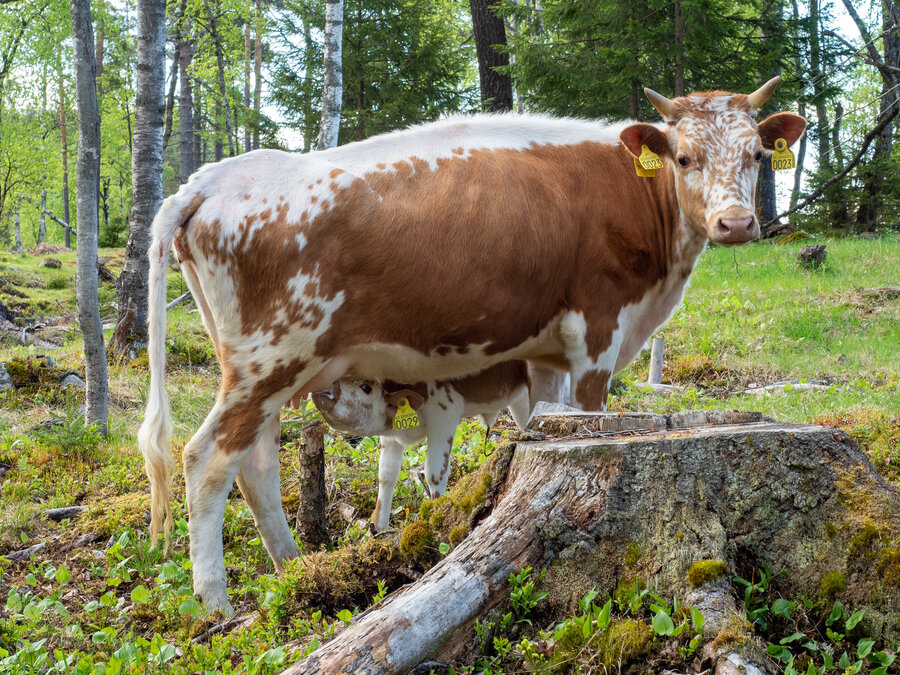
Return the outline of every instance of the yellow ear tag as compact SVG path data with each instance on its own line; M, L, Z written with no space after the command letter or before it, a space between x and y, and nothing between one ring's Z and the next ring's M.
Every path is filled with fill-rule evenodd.
M636 172L639 177L655 177L655 170L648 170L644 169L638 159L639 158L634 158L634 163Z
M795 165L795 157L793 152L789 150L786 141L780 138L774 142L775 149L771 161L772 170L774 171L794 169Z
M415 428L419 426L419 419L416 411L412 408L407 400L403 398L393 419L393 428L398 430L411 429Z
M651 151L647 145L642 145L641 150L641 154L638 159L643 168L647 170L651 170L662 169L663 167L662 161L658 155Z

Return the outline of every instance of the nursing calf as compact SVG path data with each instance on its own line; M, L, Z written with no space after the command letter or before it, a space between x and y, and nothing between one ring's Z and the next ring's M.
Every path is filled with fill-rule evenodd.
M382 439L382 449L379 460L379 483L378 496L372 520L379 531L385 529L389 522L393 494L400 470L405 448L427 437L425 479L431 499L443 495L447 486L453 437L462 417L478 417L488 427L492 426L503 409L508 408L517 426L523 430L535 400L558 401L562 397L558 385L567 382L568 376L541 373L532 391L532 378L525 361L512 361L499 364L475 375L450 380L401 385L391 381L339 380L329 389L312 393L312 399L324 418L332 427L342 431L369 436L378 434ZM416 413L411 426L399 422L398 414L407 405Z
M151 532L155 537L168 522L171 423L164 384L166 271L172 244L221 363L222 385L214 407L183 452L194 586L207 608L229 611L221 532L226 498L235 478L253 513L265 545L276 564L298 553L280 505L276 439L281 405L295 394L327 389L341 377L414 382L464 377L509 360L526 359L571 372L570 402L586 410L604 409L611 375L625 366L680 302L690 274L707 241L736 246L759 237L753 195L759 164L781 138L791 145L805 129L803 118L783 112L757 123L755 114L777 84L777 78L750 95L710 92L670 100L647 90L666 124L606 123L526 115L455 117L305 156L260 150L204 167L163 204L154 222L150 261L149 353L151 378L146 415L138 436L152 491ZM637 176L633 159L648 151L658 155L655 177Z

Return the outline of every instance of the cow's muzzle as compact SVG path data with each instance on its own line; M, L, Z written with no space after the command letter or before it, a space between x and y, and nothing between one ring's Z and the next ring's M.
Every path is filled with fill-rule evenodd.
M715 243L725 245L741 245L758 239L760 234L759 224L754 214L741 209L742 213L738 213L727 211L715 217L709 229L709 239Z

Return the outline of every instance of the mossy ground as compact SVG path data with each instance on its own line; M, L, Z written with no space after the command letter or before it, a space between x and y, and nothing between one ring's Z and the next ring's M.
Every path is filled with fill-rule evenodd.
M370 439L352 442L338 434L328 436L326 454L332 551L305 555L277 576L237 489L231 494L223 534L232 603L239 613L259 613L254 625L196 644L189 639L210 625L192 603L181 469L173 477L176 523L168 556L149 549L144 523L149 491L134 439L147 389L146 357L131 362L110 364L110 425L105 439L78 425L79 391L60 396L44 385L7 395L0 406L0 553L46 541L36 563L1 563L0 594L10 600L0 627L0 645L24 663L57 649L77 662L141 659L137 672L277 672L342 628L344 613L364 609L383 590L387 592L410 580L400 569L423 570L464 538L492 498L504 455L474 422L461 426L454 441L449 494L429 502L414 475L424 462L424 446L408 450L395 497L391 536L373 539L361 528L343 521L334 506L343 501L366 519L377 495L377 443ZM798 269L793 259L802 241L780 247L765 242L736 250L715 248L704 253L683 305L662 332L668 341L664 381L685 386L683 393L655 397L635 385L646 379L648 356L644 354L622 373L623 388L611 401L611 409L671 411L696 408L760 410L781 420L835 424L859 439L885 477L900 484L900 300L872 296L859 289L895 284L900 261L900 238L888 236L879 239L828 241L829 261L816 271ZM38 267L43 257L0 253L0 301L29 319L70 318L40 334L60 346L51 354L59 369L83 374L81 346L70 319L74 311L74 253L60 253L61 271ZM220 376L211 345L191 304L169 311L167 386L172 398L175 458L213 404ZM539 639L539 631L573 615L579 598L613 561L635 585L652 556L630 542L613 542L608 550L574 555L551 568L539 587L551 593L535 610L533 627L522 623L517 634ZM868 499L867 487L846 476L845 500L857 510L858 523L830 523L835 541L863 537L857 544L859 564L875 565L885 584L900 584L900 534L890 527L891 517ZM667 640L644 640L650 618L646 604L637 617L620 611L611 626L620 626L633 673L664 650ZM289 520L296 514L297 431L315 413L288 411L283 431L281 459L284 503ZM823 379L833 383L831 390L786 393L762 398L727 394L736 388L790 378ZM43 515L46 509L77 504L88 509L72 522L54 523ZM26 360L38 350L5 340L0 345L0 361ZM616 648L598 644L576 647L588 662L605 665ZM114 286L101 281L101 315L113 322ZM847 589L838 592L834 578L823 584L822 593L846 597L853 573L843 569ZM187 289L175 267L168 280L170 300ZM521 670L522 660L513 649L495 672ZM113 273L121 272L122 250L102 250ZM90 531L97 540L71 547ZM575 672L561 662L556 672ZM616 588L597 590L616 596Z

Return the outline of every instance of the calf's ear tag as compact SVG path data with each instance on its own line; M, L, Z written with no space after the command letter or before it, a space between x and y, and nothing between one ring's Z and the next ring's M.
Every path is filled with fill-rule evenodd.
M662 161L658 155L649 149L648 145L641 145L641 153L638 159L642 167L646 170L651 170L662 169L663 167Z
M795 157L793 152L789 150L785 139L779 138L774 143L775 150L772 156L771 162L772 170L774 171L794 169L795 165Z
M634 158L634 162L636 173L639 177L655 177L655 170L645 170L638 159L639 158Z
M417 413L410 405L408 399L403 399L400 404L394 417L392 425L394 429L400 430L407 429L412 429L419 426L419 419Z

